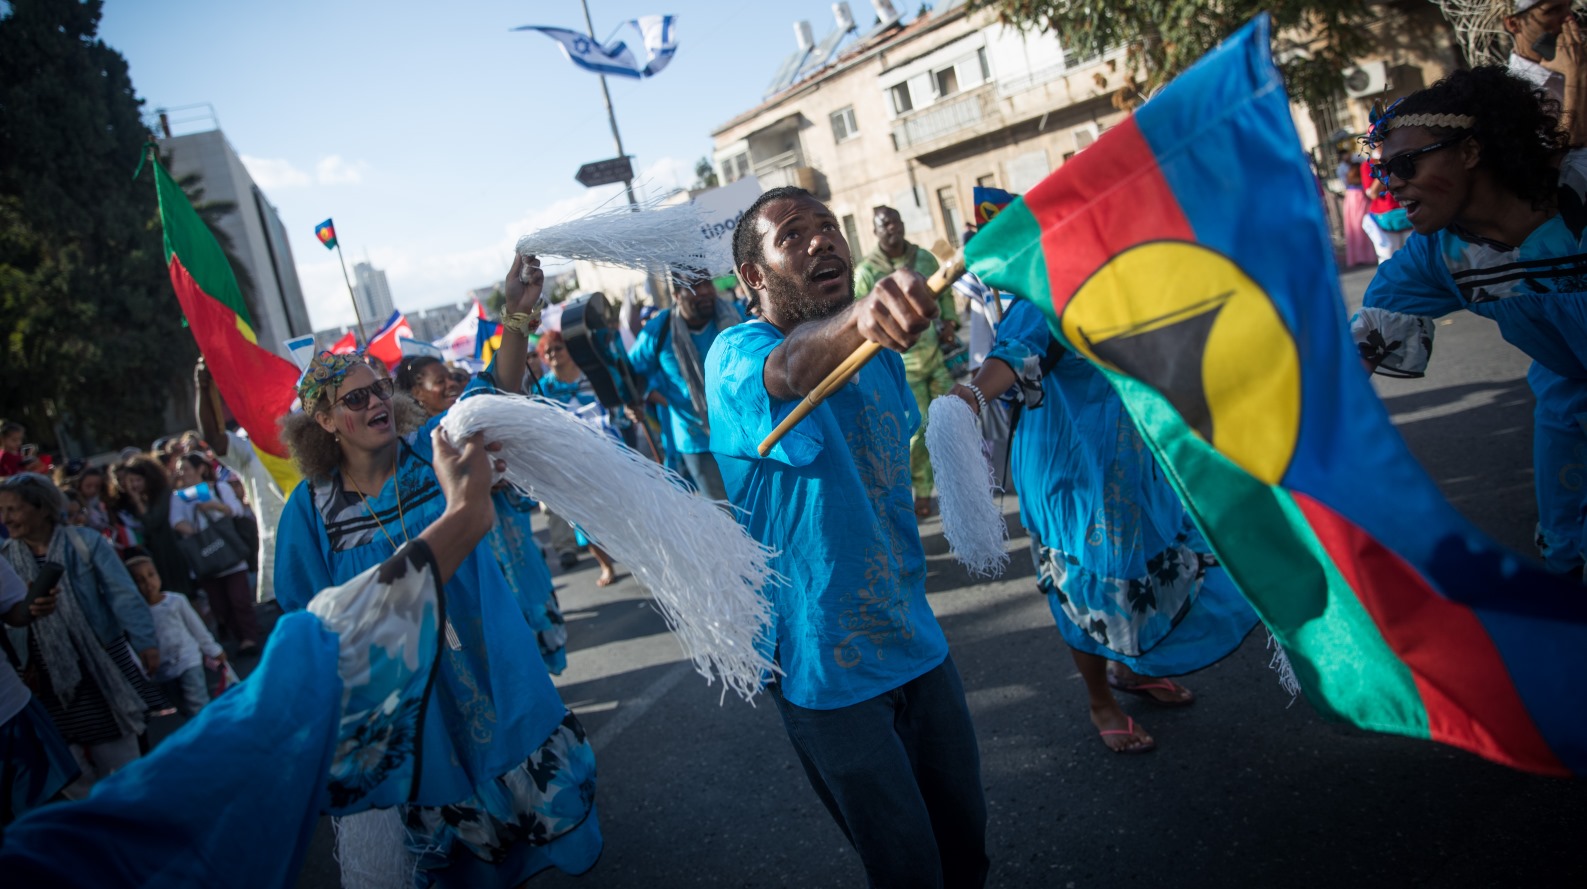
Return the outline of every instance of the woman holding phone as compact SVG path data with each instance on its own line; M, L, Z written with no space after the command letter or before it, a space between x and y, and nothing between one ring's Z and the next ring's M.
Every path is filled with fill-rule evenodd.
M101 535L63 524L64 498L47 477L30 472L0 480L0 516L11 538L0 545L0 555L23 581L30 583L50 561L65 567L55 591L55 613L33 619L23 638L11 637L24 676L77 757L83 776L67 790L67 796L80 797L96 781L139 757L138 736L145 728L145 712L165 702L144 678L135 659L140 656L146 671L159 668L159 651L151 613L110 545Z

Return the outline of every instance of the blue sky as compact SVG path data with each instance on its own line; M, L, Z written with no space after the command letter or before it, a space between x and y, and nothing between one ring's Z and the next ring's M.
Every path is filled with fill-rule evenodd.
M228 139L284 219L315 329L352 321L339 266L313 235L314 224L333 216L350 265L365 256L387 272L395 303L406 312L460 300L466 291L502 277L516 237L621 197L621 185L587 190L572 179L581 163L615 155L597 78L573 66L550 39L531 32L509 33L516 25L541 24L583 29L579 0L472 0L450 4L371 0L243 3L207 0L107 0L99 36L128 59L134 86L149 108L209 103ZM781 60L795 48L793 21L808 18L818 39L834 28L830 0L589 0L598 37L604 40L622 20L659 12L679 15L679 50L666 70L647 80L608 79L625 145L653 194L692 184L694 162L711 151L710 131L758 102ZM850 0L862 31L875 19L869 0ZM894 2L908 19L920 3Z

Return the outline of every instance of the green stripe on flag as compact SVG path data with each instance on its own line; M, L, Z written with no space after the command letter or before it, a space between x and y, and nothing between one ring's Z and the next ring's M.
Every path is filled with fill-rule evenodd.
M1042 248L1041 227L1028 209L1024 198L1011 202L964 247L966 261L984 279L998 273L999 287L1009 293L1033 297L1049 295L1050 287L1047 264ZM1051 317L1051 299L1032 298L1033 302ZM1007 252L1009 245L1021 245L1017 251Z
M228 259L206 224L194 209L186 194L157 160L153 163L163 224L165 259L169 267L173 256L180 257L181 263L205 294L229 308L251 329L254 325Z
M1287 491L1259 482L1194 434L1164 397L1145 383L1104 369L1160 465L1180 492L1195 492L1181 500L1232 578L1289 654L1299 681L1318 710L1363 727L1425 739L1430 737L1426 711L1410 670L1389 646ZM1325 672L1315 669L1317 662L1329 665Z

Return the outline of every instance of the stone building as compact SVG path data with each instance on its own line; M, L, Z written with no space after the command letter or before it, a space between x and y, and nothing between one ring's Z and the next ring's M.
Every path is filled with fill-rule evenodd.
M724 183L754 173L766 189L789 184L807 188L829 203L858 255L875 247L872 208L886 204L899 210L910 239L925 246L957 246L964 222L973 217L971 194L977 184L1020 192L1035 184L1125 116L1114 104L1113 95L1128 84L1121 50L1089 58L1066 52L1051 35L1028 34L997 24L990 10L969 11L962 0L947 0L908 23L882 23L762 102L714 131L714 162Z

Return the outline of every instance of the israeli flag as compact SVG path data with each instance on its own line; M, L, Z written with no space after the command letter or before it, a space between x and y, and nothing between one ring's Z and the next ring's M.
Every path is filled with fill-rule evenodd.
M638 79L642 77L642 68L624 42L620 40L612 41L603 47L587 35L568 29L545 26L521 26L510 30L519 31L538 31L558 42L567 57L578 66L595 73Z
M646 77L653 76L661 71L669 63L677 48L676 22L678 17L674 15L653 15L639 18L630 22L642 35L646 58L641 73Z
M315 353L315 337L310 334L286 340L284 344L293 360L302 370L306 370Z

